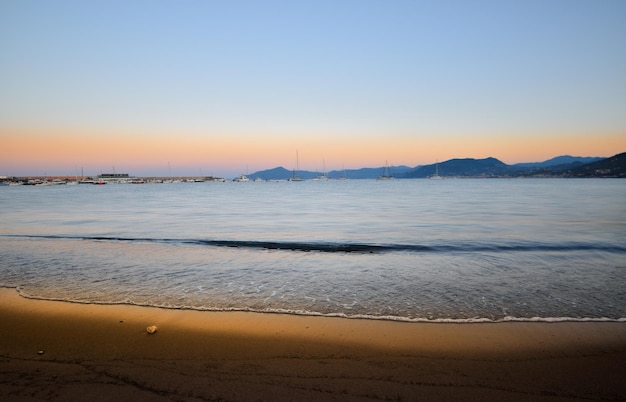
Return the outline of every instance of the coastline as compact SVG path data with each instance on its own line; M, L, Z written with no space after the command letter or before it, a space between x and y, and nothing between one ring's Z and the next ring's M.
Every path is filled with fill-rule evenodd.
M292 400L506 400L510 401L617 400L626 398L626 385L623 381L626 363L626 322L574 322L418 323L240 312L213 312L118 305L97 305L27 299L22 297L13 288L0 288L0 398L4 400L136 400L140 401L179 400L283 401ZM145 329L155 324L159 330L151 336Z

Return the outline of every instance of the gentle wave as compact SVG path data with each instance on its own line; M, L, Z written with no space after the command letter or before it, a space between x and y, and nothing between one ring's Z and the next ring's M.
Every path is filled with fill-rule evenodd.
M219 308L161 305L126 302L105 302L76 300L63 298L55 298L41 297L27 293L20 287L4 286L0 285L0 287L15 289L21 297L34 300L53 301L89 305L125 305L152 308L159 308L173 310L184 310L214 312L246 312L264 314L281 314L301 316L309 316L354 319L416 323L454 323L461 324L519 322L541 322L545 323L568 322L626 322L626 317L617 318L599 317L519 317L507 316L500 319L494 319L478 317L458 319L452 318L440 318L436 319L404 317L388 315L373 315L359 314L351 315L343 313L323 313L305 310L275 309L231 308Z
M156 238L108 236L60 235L22 235L6 234L2 237L49 239L58 239L100 241L145 242L179 244L188 244L204 246L251 249L283 250L308 252L349 253L421 252L440 252L444 253L467 252L556 251L596 251L626 253L626 247L614 244L602 244L579 242L549 243L541 242L523 242L500 244L470 243L463 242L451 243L444 245L389 244L344 243L324 242L272 241L242 240L194 239Z

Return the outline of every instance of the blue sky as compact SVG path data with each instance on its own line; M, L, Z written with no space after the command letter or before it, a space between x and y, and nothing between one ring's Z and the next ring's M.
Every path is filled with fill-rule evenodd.
M514 154L517 144L527 138L538 151L545 145L540 139L550 137L564 144L562 153L615 154L626 149L626 1L228 1L0 1L0 5L0 134L16 143L18 134L31 142L44 132L77 131L96 140L107 133L122 133L127 142L184 140L199 148L211 141L227 148L243 144L240 156L229 152L229 159L240 166L250 160L252 151L245 144L263 142L285 145L284 157L290 161L296 148L314 149L309 155L319 164L325 147L361 142L369 144L343 160L357 164L374 162L373 158L414 165L455 157L497 156L509 163L555 157L543 152ZM583 138L594 135L606 147L591 149ZM215 170L235 169L213 155ZM171 159L182 161L196 158L173 152ZM272 160L258 160L258 169L273 167ZM476 155L474 144L485 144L486 155ZM399 150L415 146L414 159ZM373 147L381 149L380 155L371 155ZM385 148L389 140L400 146Z

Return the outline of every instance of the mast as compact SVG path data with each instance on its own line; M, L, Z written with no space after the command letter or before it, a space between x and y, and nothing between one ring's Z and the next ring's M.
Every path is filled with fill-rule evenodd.
M298 149L296 152L296 168L293 172L292 178L288 180L293 181L303 181L297 174L297 173L299 169L299 158Z

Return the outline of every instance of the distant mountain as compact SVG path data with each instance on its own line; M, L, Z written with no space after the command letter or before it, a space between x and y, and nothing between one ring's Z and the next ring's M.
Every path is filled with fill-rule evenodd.
M542 162L522 163L511 165L516 167L533 168L548 167L562 165L573 164L577 163L584 164L592 163L603 159L605 158L600 157L583 157L577 156L563 155Z
M449 160L441 163L429 165L421 166L411 171L407 172L404 176L406 178L423 178L431 176L438 170L438 175L443 176L466 177L470 176L489 177L505 175L509 174L509 166L494 158L490 157L483 159L474 159L470 158Z
M332 179L337 179L345 177L349 179L374 179L383 174L384 167L368 168L340 170L334 170L327 173L327 176ZM259 171L248 176L253 179L258 177L266 180L286 180L292 177L294 173L293 170L288 170L283 167L272 168L274 169ZM413 168L406 166L390 166L389 169L394 177L400 177ZM303 179L309 180L320 176L323 172L318 172L298 170L297 175Z
M626 178L626 152L624 153L618 154L612 157L604 159L591 163L576 167L571 170L571 177L611 177Z
M342 171L331 171L328 175L332 178L337 178L344 177L344 173L346 178L353 179L375 179L382 175L385 171L385 167L380 167L372 168L368 168L354 169ZM407 172L415 168L413 168L406 166L390 166L388 170L392 176L397 177L401 177Z
M508 165L493 157L482 159L465 158L461 159L453 159L435 164L420 166L413 168L406 166L393 166L389 168L393 176L397 178L425 178L433 175L437 171L440 176L447 177L622 177L626 178L626 153L622 153L609 158L587 157L559 156L543 162ZM376 168L366 168L341 171L337 170L329 172L328 176L334 179L346 177L350 179L374 179L382 175L385 169L383 166ZM249 176L253 179L258 177L267 180L285 180L293 176L293 171L280 167L268 170L260 171ZM321 172L297 171L298 177L309 180L319 176Z
M285 180L293 176L293 171L288 170L283 167L277 167L272 169L260 171L254 173L249 175L250 179L260 178L266 180Z
M314 178L320 176L320 172L312 172L300 170L296 172L293 170L288 170L283 167L279 167L271 169L260 171L253 173L248 176L252 179L260 178L266 180L287 180L291 178L295 175L302 179L309 180Z

